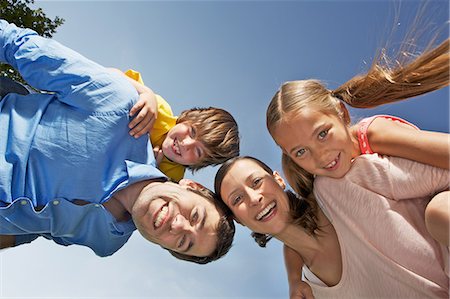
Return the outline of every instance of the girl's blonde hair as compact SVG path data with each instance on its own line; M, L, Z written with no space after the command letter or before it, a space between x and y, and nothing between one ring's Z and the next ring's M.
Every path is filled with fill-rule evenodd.
M266 126L274 141L274 131L281 124L297 114L306 107L314 107L328 113L341 116L340 102L344 102L354 108L370 108L424 94L445 87L449 85L449 64L450 60L449 47L450 40L448 39L436 47L423 53L411 61L411 56L401 53L401 59L397 59L394 63L390 63L383 50L366 74L356 76L334 90L328 90L319 80L304 80L287 82L283 84L273 97L267 109L266 116ZM283 170L287 180L291 186L299 195L310 200L314 200L312 193L314 176L299 167L289 156L283 154L282 160ZM348 122L349 118L343 118Z

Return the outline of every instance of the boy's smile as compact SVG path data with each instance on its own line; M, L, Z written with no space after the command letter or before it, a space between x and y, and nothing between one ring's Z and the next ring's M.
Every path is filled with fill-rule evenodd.
M170 129L162 145L162 150L164 154L169 160L173 161L182 165L194 165L199 163L203 157L205 152L205 147L197 138L195 130L192 126L184 123L176 124L172 129Z

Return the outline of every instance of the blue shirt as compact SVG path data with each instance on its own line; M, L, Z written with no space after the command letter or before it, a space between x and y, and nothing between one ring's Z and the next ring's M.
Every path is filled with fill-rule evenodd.
M101 204L107 201L113 193L133 183L143 180L165 177L156 167L151 145L147 137L135 139L128 134L129 112L138 97L137 92L127 80L54 41L40 37L33 30L19 28L0 19L0 60L13 66L32 87L53 93L24 95L8 94L0 102L0 234L25 235L32 240L34 234L42 235L64 245L77 244L88 246L99 256L111 255L126 242L135 228L131 220L126 223L118 223L114 218ZM73 200L81 200L91 203L83 206L74 204Z

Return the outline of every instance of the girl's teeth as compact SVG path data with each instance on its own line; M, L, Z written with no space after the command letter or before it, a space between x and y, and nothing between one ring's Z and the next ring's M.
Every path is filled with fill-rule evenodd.
M154 226L157 228L161 225L166 216L168 212L168 207L166 206L164 206L158 214L155 221Z
M260 220L274 208L276 204L277 203L273 202L272 203L268 205L265 209L258 214L256 218L259 221Z
M325 167L327 168L331 168L335 166L337 162L335 160L333 161L329 164Z

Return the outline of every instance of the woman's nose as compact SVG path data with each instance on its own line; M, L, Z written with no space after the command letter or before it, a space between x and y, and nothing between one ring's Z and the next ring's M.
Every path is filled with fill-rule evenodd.
M262 201L263 197L260 193L255 190L252 189L249 193L249 200L251 205L256 205L260 203Z

